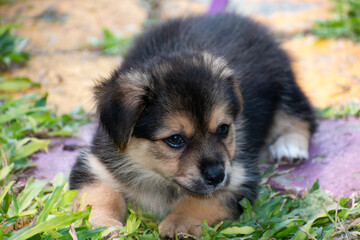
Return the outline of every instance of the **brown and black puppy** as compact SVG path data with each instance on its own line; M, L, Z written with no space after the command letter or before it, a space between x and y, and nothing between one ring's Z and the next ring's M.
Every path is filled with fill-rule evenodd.
M236 218L241 212L238 201L246 196L252 203L256 198L258 179L256 161L261 151L268 153L269 158L291 162L307 158L309 141L315 126L313 113L309 103L297 85L287 56L270 37L265 28L243 17L230 14L215 15L172 20L146 32L138 38L119 69L109 78L99 83L95 88L95 96L100 123L91 147L79 157L71 172L70 187L79 191L75 207L86 192L85 203L93 206L89 221L95 226L123 226L126 210L126 202L130 201L164 218L158 228L162 237L173 237L178 233L202 234L200 225L206 219L209 224L214 224L221 219Z

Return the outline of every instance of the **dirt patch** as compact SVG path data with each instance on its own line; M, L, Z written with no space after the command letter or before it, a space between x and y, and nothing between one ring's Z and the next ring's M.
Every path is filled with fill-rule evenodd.
M329 9L331 8L331 2L327 0L307 0L303 1L299 0L232 0L227 8L227 10L244 14L252 17L264 24L269 26L273 31L289 34L293 34L302 31L311 29L315 20L326 19L330 17Z
M121 32L127 35L132 35L139 31L148 14L140 3L136 1L126 0L116 1L118 0L104 0L100 1L92 0L84 0L80 1L64 0L59 1L51 0L25 0L11 3L5 5L0 8L0 14L5 21L18 22L23 26L17 30L18 34L31 38L30 39L29 51L34 52L46 52L69 51L83 48L87 43L88 38L92 36L97 37L101 37L104 26L115 32Z
M120 62L120 58L100 55L99 52L86 50L89 37L96 37L101 38L103 27L108 28L115 32L119 32L129 36L139 32L146 18L147 14L142 5L137 1L125 0L120 1L112 0L106 0L102 1L90 0L75 1L69 0L56 1L40 0L32 0L30 1L18 1L1 6L0 13L4 21L9 22L21 23L22 27L17 30L18 35L29 37L30 41L27 50L33 55L25 68L12 70L7 76L28 76L34 81L42 83L43 90L49 92L49 104L57 108L61 113L68 112L76 105L81 105L87 110L92 110L93 103L91 89L94 81L102 77L107 77Z
M184 17L193 15L202 14L206 12L210 3L210 1L199 1L179 0L164 0L166 1L162 1L160 9L161 13L160 15L162 19L168 19L176 17Z
M329 105L334 105L344 103L360 96L360 46L352 41L346 40L319 40L312 36L290 40L283 43L284 48L291 54L294 60L294 65L298 78L298 82L311 100L314 105L318 107L325 107Z
M114 57L110 57L100 56L96 53L87 51L80 51L78 52L59 53L47 55L46 54L38 55L34 55L30 62L28 63L26 68L15 70L14 75L19 76L27 76L36 81L42 83L42 90L49 92L48 100L50 107L56 107L60 113L66 113L79 104L85 109L89 111L93 111L92 91L92 87L95 81L104 77L108 77L114 68L119 65L121 59Z

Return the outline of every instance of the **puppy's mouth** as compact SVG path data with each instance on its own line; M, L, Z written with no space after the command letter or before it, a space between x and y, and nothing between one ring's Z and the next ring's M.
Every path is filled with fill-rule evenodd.
M211 184L207 183L207 181L203 179L200 179L188 181L186 183L182 183L182 182L175 179L174 182L182 188L192 194L204 196L208 196L211 195L218 190L222 189L228 185L229 183L229 177L225 176L224 180L219 184L215 186Z

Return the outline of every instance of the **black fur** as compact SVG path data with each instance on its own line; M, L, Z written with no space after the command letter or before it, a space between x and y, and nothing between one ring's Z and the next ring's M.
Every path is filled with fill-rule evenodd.
M231 14L214 15L172 20L149 30L136 39L133 47L125 57L122 65L113 74L111 78L98 84L95 90L99 116L101 124L93 141L91 152L100 159L111 173L121 182L128 183L139 177L137 172L120 174L125 166L131 163L123 151L131 135L152 140L154 131L161 126L162 117L165 113L182 110L191 113L194 123L198 124L197 128L204 131L208 120L209 112L218 102L228 102L230 112L242 127L237 129L237 135L244 137L238 145L233 161L242 163L246 168L247 180L226 204L230 204L236 213L240 213L237 204L241 198L246 197L252 202L256 199L258 179L258 172L256 166L256 159L272 124L274 114L280 110L309 122L313 132L315 128L314 116L309 102L296 84L288 56L271 37L267 29L244 17ZM224 80L220 79L221 68L218 75L207 68L202 55L205 52L224 59L233 73ZM72 171L70 181L70 188L78 188L92 180L92 175L82 173L83 161L80 157ZM137 84L136 89L130 88L125 84L125 74L135 70L148 76L145 82ZM132 106L124 104L130 100L123 98L126 93L134 97ZM177 198L176 191L169 187L168 199ZM239 98L237 91L241 92L243 99ZM167 66L168 71L160 66Z
M86 183L88 184L93 182L96 178L95 177L91 172L88 167L87 160L87 152L88 151L84 150L83 151L78 157L76 163L73 167L69 178L70 184L71 189L78 189Z

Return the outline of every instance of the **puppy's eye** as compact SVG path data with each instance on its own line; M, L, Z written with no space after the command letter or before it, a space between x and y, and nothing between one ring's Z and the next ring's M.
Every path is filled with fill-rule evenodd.
M185 141L181 135L177 134L175 135L173 135L165 139L164 138L164 142L168 144L171 147L176 148L180 148L184 146L185 145Z
M223 124L221 125L217 128L217 132L216 133L218 137L222 138L226 138L228 134L229 130L229 125L227 124Z

